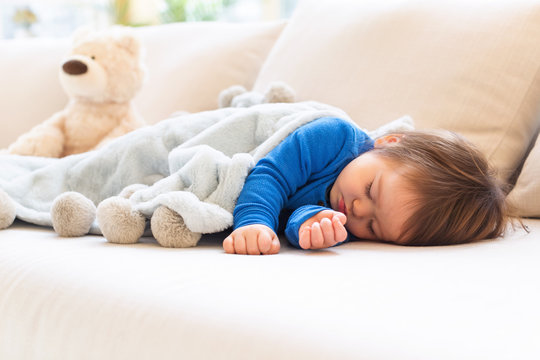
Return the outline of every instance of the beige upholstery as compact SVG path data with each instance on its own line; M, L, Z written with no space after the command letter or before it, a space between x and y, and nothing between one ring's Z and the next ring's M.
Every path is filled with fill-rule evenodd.
M219 92L229 86L238 84L251 88L262 64L285 24L281 22L268 23L236 24L198 23L173 24L164 26L138 28L138 34L146 50L145 62L148 68L148 76L141 90L135 99L135 105L147 123L154 123L177 111L195 112L217 108ZM20 135L65 106L67 98L60 85L58 74L62 59L68 52L70 45L69 39L32 39L28 40L0 40L0 53L11 56L0 56L0 72L2 79L0 90L0 120L2 124L0 135L0 148L5 148Z
M508 198L516 209L517 209L518 215L526 217L540 217L540 138L537 138L533 148L526 158L514 188L509 192Z
M159 247L152 238L138 245L114 245L101 237L61 238L49 230L18 224L0 233L0 358L8 360L119 360L178 360L274 360L278 359L303 360L434 360L531 360L540 358L540 310L540 290L538 286L540 239L540 220L527 221L532 233L517 230L504 239L457 246L415 248L365 242L354 242L322 251L299 251L282 242L281 254L258 257L225 254L220 245L223 234L203 238L196 248L170 249Z
M271 81L278 79L286 82L296 89L301 99L315 99L341 107L357 122L364 127L373 128L404 114L411 115L419 128L443 128L459 132L477 144L499 170L502 178L508 179L521 160L538 126L537 115L540 105L540 2L528 0L440 0L385 0L321 0L301 2L300 6L274 47L257 80L255 88L261 90Z
M114 245L100 237L62 238L52 231L19 222L0 232L0 359L12 360L143 360L152 359L229 360L318 359L355 360L488 360L540 359L540 219L525 220L530 232L518 228L500 239L447 247L406 247L366 242L353 242L318 252L293 249L283 240L279 255L256 257L224 254L221 243L226 233L204 236L197 248L167 250L148 237L138 245ZM182 24L139 29L141 37L147 45L148 81L135 101L144 117L152 123L176 110L194 111L217 107L217 92L234 83L262 90L272 80L285 80L296 90L299 100L314 99L342 107L363 127L371 129L407 113L423 128L444 127L461 132L479 145L507 178L522 160L538 126L540 43L540 0L305 0L281 35L282 24ZM63 106L66 99L56 80L59 61L70 43L65 40L0 41L0 148ZM511 197L519 201L523 214L540 216L539 143L531 152Z

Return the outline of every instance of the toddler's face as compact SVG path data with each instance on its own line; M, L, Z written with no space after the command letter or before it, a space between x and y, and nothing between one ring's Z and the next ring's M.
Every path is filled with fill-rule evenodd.
M411 215L414 209L408 205L410 201L415 199L415 193L411 190L401 172L402 170L395 167L393 163L373 152L368 152L361 155L347 165L338 176L330 192L330 201L332 209L343 213L348 217L345 226L349 232L360 239L377 240L396 243L402 232L403 224Z

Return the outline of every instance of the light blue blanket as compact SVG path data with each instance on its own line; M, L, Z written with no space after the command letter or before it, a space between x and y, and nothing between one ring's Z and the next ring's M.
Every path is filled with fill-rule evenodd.
M289 104L263 104L245 108L228 108L174 117L134 131L119 138L99 150L70 156L61 159L0 155L0 186L15 203L17 218L37 225L52 226L50 211L56 197L67 191L78 191L98 205L102 200L118 194L130 184L145 184L129 198L133 208L150 218L154 210L162 204L182 215L187 226L194 232L207 233L220 231L232 225L232 211L245 179L251 167L298 127L320 117L331 116L351 120L344 112L332 106L314 102L303 102ZM374 136L387 131L413 128L411 118L403 117L370 134ZM95 221L89 232L100 234L99 224Z

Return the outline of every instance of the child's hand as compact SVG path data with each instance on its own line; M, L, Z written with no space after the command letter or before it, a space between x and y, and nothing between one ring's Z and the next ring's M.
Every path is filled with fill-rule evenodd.
M299 244L302 249L321 249L330 247L347 239L347 232L344 226L347 219L344 214L333 210L323 210L307 220L302 224L299 230Z
M241 227L233 231L223 242L223 247L226 253L233 254L265 255L278 253L280 249L280 244L279 239L272 229L264 225L255 224Z

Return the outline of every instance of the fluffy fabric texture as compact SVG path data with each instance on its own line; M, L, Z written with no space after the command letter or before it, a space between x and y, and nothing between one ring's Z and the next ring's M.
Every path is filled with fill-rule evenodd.
M164 247L170 247L179 248L192 247L196 245L201 237L201 233L191 231L186 225L182 217L172 210L165 206L161 206L156 209L151 219L151 229L152 233L160 245Z
M96 208L92 201L85 197L81 194L76 192L66 192L57 197L53 202L51 212L51 219L54 230L61 236L72 237L81 236L87 234L95 218L96 212Z
M13 222L15 218L16 214L16 209L14 203L4 191L0 190L0 230L9 227Z
M257 91L247 91L242 85L234 85L220 92L218 99L219 108L228 107L247 107L263 103L291 103L295 101L295 93L293 89L283 82L276 81L271 83L263 93L255 92Z
M132 209L130 201L124 197L114 196L103 200L99 205L97 216L98 223L100 224L100 229L109 242L120 244L129 244L136 243L140 237L144 234L146 220L144 216L138 212Z
M143 125L143 121L134 108L131 101L142 85L145 73L141 58L141 51L139 42L128 28L120 27L113 27L102 32L91 32L80 30L74 36L73 48L60 69L60 82L71 100L66 107L18 138L7 150L12 154L52 157L61 157L90 150L103 145L115 138Z
M75 155L60 159L0 155L0 164L4 170L0 175L0 186L15 203L17 217L31 223L47 226L52 226L50 211L56 197L67 191L75 191L82 194L95 204L99 204L98 213L99 222L93 222L89 232L97 234L106 233L109 226L116 235L119 227L129 232L133 224L115 222L115 214L123 213L139 215L139 225L134 226L139 233L145 218L151 218L155 210L163 206L172 210L183 219L183 224L177 223L178 227L186 226L192 233L209 233L221 231L231 226L233 221L232 212L245 179L251 167L298 127L318 118L327 116L338 117L350 120L344 112L331 106L314 102L288 104L262 104L247 108L227 108L182 116L165 120L155 125L139 129L113 141L105 147L95 151ZM413 128L410 118L404 117L373 133L373 136L392 130L396 131ZM101 201L110 198L109 203L118 208L100 218ZM108 239L114 242L125 242L123 238ZM129 241L143 233L128 236Z

